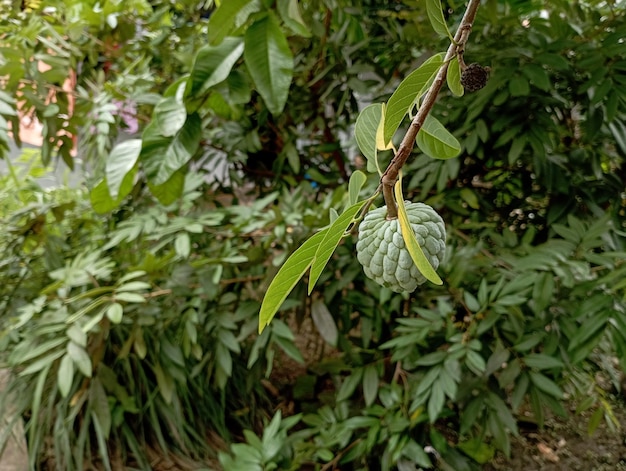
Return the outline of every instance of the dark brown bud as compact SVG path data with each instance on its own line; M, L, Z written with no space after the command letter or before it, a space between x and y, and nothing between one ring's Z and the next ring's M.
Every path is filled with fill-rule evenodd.
M467 92L474 92L483 88L486 84L489 77L489 72L490 70L487 66L486 68L477 63L472 63L464 69L461 75L461 83Z

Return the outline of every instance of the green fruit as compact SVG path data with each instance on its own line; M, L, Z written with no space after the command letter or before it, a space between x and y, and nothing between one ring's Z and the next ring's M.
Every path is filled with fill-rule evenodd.
M396 292L412 292L421 284L427 281L417 268L405 246L398 219L386 220L387 210L385 206L369 212L360 224L357 246L357 258L363 267L366 275L381 285L387 287ZM446 234L444 221L433 208L422 203L405 202L408 218L416 238L426 257L433 267L437 269L445 254L445 244Z

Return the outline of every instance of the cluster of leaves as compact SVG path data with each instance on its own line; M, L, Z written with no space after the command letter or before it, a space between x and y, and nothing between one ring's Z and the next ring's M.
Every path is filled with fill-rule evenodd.
M603 365L602 351L626 364L623 166L624 100L620 72L624 59L623 11L603 2L555 2L539 10L511 1L489 1L481 7L465 57L493 68L489 85L477 94L442 99L418 144L421 151L404 169L409 195L439 208L451 227L448 255L439 272L445 284L427 286L411 296L396 295L365 278L354 256L354 236L347 232L364 205L359 190L374 194L390 142L428 83L448 33L424 27L429 18L440 18L435 2L405 1L393 6L373 0L315 2L222 0L219 7L191 2L107 2L104 17L81 1L58 3L56 11L38 9L2 22L0 77L12 66L8 92L0 95L0 145L9 142L5 120L16 122L16 106L35 109L52 149L42 149L44 163L56 152L67 160L60 131L85 132L78 147L102 172L93 190L42 190L16 173L3 180L1 292L2 358L16 373L8 396L25 418L33 465L53 446L57 469L78 469L98 458L105 467L151 467L145 453L151 446L207 463L212 455L224 469L412 469L436 467L466 470L509 447L509 434L517 432L517 415L528 410L539 424L547 411L565 413L564 390L585 397L578 409L593 409L590 431L612 413L595 385L593 371ZM275 304L278 316L257 335L260 301L286 256L296 249L313 252ZM296 319L310 319L333 353L313 361L284 320L293 313ZM352 127L372 177L356 171L347 189L337 185L348 173L350 146L339 138ZM80 62L74 115L57 90L57 109L49 106L47 83L59 85ZM116 145L117 129L127 121L116 102L134 103L139 136ZM284 380L278 350L306 366L294 381ZM225 160L228 178L208 187L202 166L210 167ZM9 58L39 56L54 68L47 75L34 65ZM216 457L210 442L214 430L231 446ZM297 281L311 264L310 286ZM462 11L452 11L441 26L457 21ZM365 108L357 121L361 101L385 101ZM288 68L265 67L275 57ZM428 142L451 144L430 152ZM460 94L453 75L449 93ZM440 126L453 132L438 140ZM67 41L66 30L83 39Z

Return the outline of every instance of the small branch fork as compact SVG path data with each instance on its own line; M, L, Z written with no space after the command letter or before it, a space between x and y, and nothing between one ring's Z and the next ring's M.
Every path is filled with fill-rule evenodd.
M455 35L454 40L448 48L444 61L428 91L425 96L423 101L411 123L395 155L382 175L380 184L387 208L387 219L394 219L398 217L393 188L402 167L406 162L412 151L418 133L435 103L438 95L446 79L449 62L457 55L459 56L460 64L464 64L462 57L466 43L469 37L478 8L481 0L469 0L467 8Z

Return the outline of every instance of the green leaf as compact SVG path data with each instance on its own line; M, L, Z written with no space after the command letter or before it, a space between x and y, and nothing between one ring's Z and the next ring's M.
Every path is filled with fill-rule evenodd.
M209 43L213 45L220 43L232 30L234 28L237 15L244 7L253 0L224 0L213 14L212 14L208 24L208 35Z
M119 292L115 294L115 300L118 301L133 303L145 303L146 301L145 297L139 293L129 292Z
M203 95L213 86L227 79L234 65L244 52L244 44L242 39L238 37L227 37L219 46L205 46L200 49L196 55L192 69L186 86L185 95L194 98Z
M175 173L189 162L198 148L201 136L201 118L194 113L188 116L184 125L174 136L170 137L161 135L155 123L149 124L143 132L143 145L140 156L144 169L151 185L158 186L168 181Z
M176 236L175 243L175 250L176 254L182 258L188 258L190 254L191 250L191 245L190 238L188 233L181 233Z
M328 229L326 229L317 233L310 238L287 259L270 284L263 299L259 315L259 334L269 324L284 301L307 270L312 264L319 245L323 240Z
M354 221L354 217L366 202L362 201L351 206L339 216L325 232L325 237L319 245L314 257L309 278L308 293L311 293L323 270L345 233L347 229Z
M85 349L75 343L70 341L67 346L67 352L70 358L71 358L78 369L84 376L88 377L92 377L92 364L91 359Z
M132 170L125 175L119 188L118 194L115 200L111 197L106 179L102 179L98 183L90 192L90 201L93 208L97 213L103 214L111 211L117 208L126 197L133 189L135 176L137 171L136 165Z
M437 54L430 58L405 78L394 92L388 101L385 110L383 138L385 144L390 142L405 116L409 113L413 106L418 103L420 98L443 63L443 54Z
M295 33L303 37L310 37L311 33L307 27L301 15L298 3L298 0L278 0L278 10L281 17L285 24Z
M448 159L458 156L461 150L461 146L457 139L433 116L428 115L416 139L417 144L422 152L435 159Z
M422 249L417 241L414 233L410 225L404 202L402 191L402 179L400 178L396 183L394 188L396 200L398 207L398 218L401 229L403 239L411 258L424 277L433 283L442 286L443 282L425 256Z
M480 464L485 464L489 462L494 458L495 452L495 447L484 442L483 438L475 437L468 441L458 443L457 447L464 453L475 461Z
M532 368L540 369L563 368L564 366L561 360L551 356L544 354L531 353L523 358L523 361L526 366Z
M538 389L558 399L563 399L563 393L556 383L544 375L536 372L530 371L529 373L530 379L534 386Z
M160 135L166 137L170 137L176 135L184 125L187 119L187 112L185 107L181 100L174 96L170 96L161 100L155 107L154 110L153 115L158 127Z
M311 306L311 314L312 320L320 335L329 345L336 347L338 339L338 330L335 321L328 308L322 300L318 299L313 302Z
M363 380L363 394L366 406L369 406L373 404L376 398L378 392L379 384L379 378L378 371L375 365L368 365L364 367Z
M62 358L60 362L58 371L57 376L57 381L60 393L63 398L67 397L70 391L73 382L74 370L74 364L72 360L68 354L65 354Z
M460 65L458 60L458 56L454 56L450 62L448 67L447 76L447 83L450 90L455 96L463 96L464 92L464 88L461 83L461 76Z
M360 112L355 123L355 137L359 148L367 160L367 172L377 172L382 173L378 167L377 158L377 131L383 117L383 105L379 103L369 105Z
M114 201L118 198L122 184L127 175L132 172L135 167L138 158L140 154L142 144L141 139L130 139L117 144L111 151L106 161L105 169L106 183L111 197Z
M432 26L435 32L439 35L443 37L448 37L452 40L454 40L448 28L443 14L443 10L442 5L440 0L426 0L426 7L428 16Z
M161 185L154 185L150 182L148 182L148 186L153 196L163 205L168 206L178 199L183 193L185 181L185 169L180 169L172 175L172 177Z
M110 320L113 324L118 324L122 321L123 315L123 308L121 304L117 303L113 303L106 309L106 315Z
M363 186L367 180L366 174L359 170L355 170L350 177L348 186L349 200L349 205L355 204L358 200L359 194Z
M275 16L271 13L253 23L246 31L245 38L244 60L259 93L265 102L270 112L275 116L281 113L286 103L293 75L293 56L286 38Z

